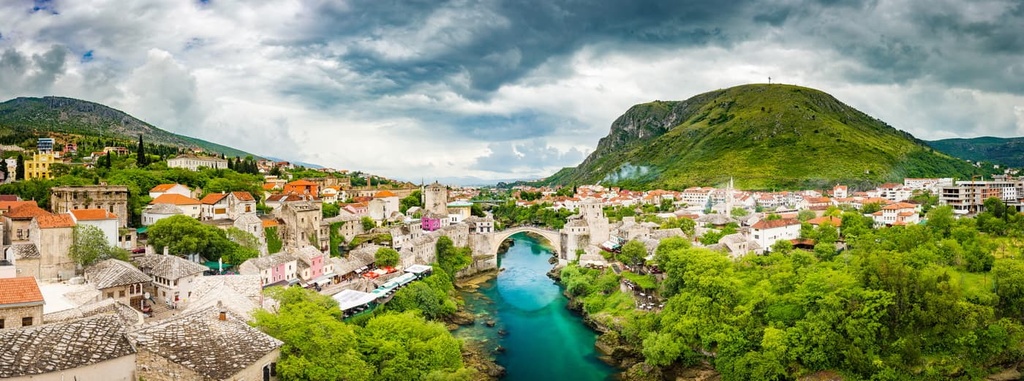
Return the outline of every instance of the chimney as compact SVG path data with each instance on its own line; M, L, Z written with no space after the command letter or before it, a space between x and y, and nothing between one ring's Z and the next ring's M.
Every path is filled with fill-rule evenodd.
M169 248L168 246L164 246L163 251L163 255L169 255Z
M218 320L223 321L227 321L226 310L223 305L222 301L218 301L217 306L219 311Z

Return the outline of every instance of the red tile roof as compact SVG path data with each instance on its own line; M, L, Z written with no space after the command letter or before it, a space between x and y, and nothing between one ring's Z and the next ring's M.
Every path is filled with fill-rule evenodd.
M293 181L286 184L288 186L314 186L318 184L307 180L295 180L297 181Z
M177 194L164 194L151 201L150 204L162 204L185 205L196 205L201 204L199 200Z
M387 190L383 190L376 193L373 197L378 198L397 197L395 194Z
M835 227L840 227L843 219L833 216L823 216L806 221L812 225L820 225L824 223L827 223Z
M202 204L211 205L215 204L223 200L227 195L222 193L211 193L202 198L201 202Z
M36 222L39 228L69 228L75 226L75 222L70 214L49 214L36 217Z
M280 226L277 220L275 219L262 219L262 225L264 228Z
M165 192L169 190L179 184L160 184L150 189L150 192Z
M100 209L79 209L70 211L74 216L76 220L101 220L116 219L117 215L106 210Z
M241 191L232 192L235 198L236 198L240 201L255 201L255 198L248 192Z
M5 214L7 216L11 218L32 218L45 215L50 215L50 212L40 208L34 204L24 204L14 208L9 212Z
M276 184L272 183L266 183L264 184L263 185L263 189L268 191L271 190L275 189L277 186Z
M35 201L0 201L0 209L4 210L8 210L8 211L23 205L36 205Z
M775 220L761 220L754 224L751 228L762 230L767 229L778 228L786 226L795 225L800 225L800 221L795 219L779 219Z
M899 202L900 203L896 203L884 206L882 209L885 210L912 209L916 209L916 205L911 203Z
M18 304L35 303L42 304L44 300L37 283L34 277L17 277L13 278L0 278L0 290L4 290L0 294L0 305Z

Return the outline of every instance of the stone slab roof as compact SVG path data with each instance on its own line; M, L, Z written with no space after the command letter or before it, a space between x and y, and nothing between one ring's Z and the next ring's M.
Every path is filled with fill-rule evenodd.
M0 306L11 305L42 305L44 301L42 294L34 277L17 277L13 278L0 278Z
M40 258L41 255L36 245L32 243L20 243L16 244L13 244L6 249L7 258L15 258L15 262L19 259L27 259Z
M292 255L286 252L280 252L271 255L255 258L251 258L242 264L248 264L260 270L266 269L284 263L296 260Z
M144 255L134 260L138 267L151 275L173 280L182 278L191 275L200 275L208 269L204 266L173 255Z
M85 269L85 278L98 289L103 289L137 283L147 283L153 279L129 263L116 259L108 259L97 263Z
M156 204L145 207L145 212L151 214L183 214L184 212L179 208L174 205L170 204Z
M227 310L225 320L218 320L219 309L215 306L176 317L131 333L130 336L140 350L148 350L172 362L192 370L205 378L218 380L227 379L261 359L265 355L282 346L282 342L248 325L243 317Z
M201 310L216 306L221 301L226 309L239 315L248 317L257 309L267 307L262 304L271 302L270 298L264 299L262 295L262 284L260 275L220 275L200 277L196 279L193 284L192 295L184 312L187 313Z
M104 315L108 315L116 317L127 327L134 327L141 326L143 319L141 312L119 301L107 298L100 301L86 304L78 307L50 313L42 315L44 323L51 323L68 322L84 318Z
M103 315L94 317L21 329L0 330L0 378L5 378L38 375L85 366L134 354L136 350L125 334L125 328L120 319L112 315Z

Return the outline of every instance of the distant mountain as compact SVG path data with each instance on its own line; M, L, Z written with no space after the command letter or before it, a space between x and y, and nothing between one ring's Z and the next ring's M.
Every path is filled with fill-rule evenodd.
M612 123L609 134L598 143L596 150L577 167L564 169L542 181L543 185L599 183L634 188L678 188L724 184L733 178L737 186L749 189L775 189L822 188L837 183L856 185L900 180L905 177L948 176L966 178L981 171L964 161L936 151L906 132L898 130L841 102L830 95L815 89L789 85L752 84L704 93L683 101L657 101L633 106Z
M316 164L301 162L288 160L269 156L265 156L264 158L276 162L288 162L296 166L300 166L312 169L321 169L326 167Z
M58 97L28 98L22 97L0 103L0 137L15 135L32 135L45 136L50 133L63 133L77 135L135 140L142 133L146 142L161 144L183 148L200 148L208 152L244 157L253 154L222 145L165 131L118 110L100 104L72 98Z
M1011 167L1024 167L1024 137L1009 138L985 137L969 138L970 139L958 138L946 139L926 142L928 145L940 151L950 155L973 161L985 161Z

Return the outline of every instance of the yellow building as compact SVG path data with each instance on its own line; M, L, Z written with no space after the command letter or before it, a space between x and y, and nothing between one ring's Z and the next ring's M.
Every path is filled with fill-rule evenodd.
M55 154L48 152L37 152L31 160L26 160L24 163L25 167L24 174L26 180L39 178L44 179L52 179L53 177L50 170L51 164L55 163Z

